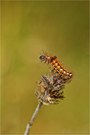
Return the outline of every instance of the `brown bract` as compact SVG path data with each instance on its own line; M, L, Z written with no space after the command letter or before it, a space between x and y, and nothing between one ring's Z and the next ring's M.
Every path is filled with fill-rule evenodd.
M47 75L42 75L40 80L38 84L38 87L35 93L37 97L38 100L42 102L42 103L46 105L58 103L60 100L61 99L65 98L64 97L63 93L63 89L65 85L67 82L68 81L64 79L59 75L57 74L59 73L54 73L53 75L52 73Z

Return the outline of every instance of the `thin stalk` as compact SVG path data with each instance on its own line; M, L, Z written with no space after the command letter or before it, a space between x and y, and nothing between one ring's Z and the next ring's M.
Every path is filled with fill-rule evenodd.
M39 102L31 118L26 127L26 129L24 135L29 135L31 128L36 117L39 111L43 104L42 102Z

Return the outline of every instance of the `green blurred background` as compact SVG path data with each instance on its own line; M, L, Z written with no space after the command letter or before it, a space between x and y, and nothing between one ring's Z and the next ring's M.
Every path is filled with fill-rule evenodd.
M1 39L2 43L1 52L1 58L2 62L1 69L2 76L1 105L2 110L1 113L1 128L2 126L1 134L23 134L25 130L27 123L31 117L38 103L34 93L37 88L37 82L42 74L48 73L48 66L40 62L38 58L43 50L47 52L51 55L56 55L61 62L68 70L73 72L74 75L71 83L67 84L64 90L65 99L57 105L43 106L38 115L33 125L31 132L33 135L34 133L41 134L76 134L84 134L88 133L89 123L89 102L88 104L89 96L88 87L89 81L88 76L89 64L89 48L88 44L89 28L89 6L88 1L51 1L47 2L43 1L31 1L24 2L16 1L10 2L0 1L1 7Z

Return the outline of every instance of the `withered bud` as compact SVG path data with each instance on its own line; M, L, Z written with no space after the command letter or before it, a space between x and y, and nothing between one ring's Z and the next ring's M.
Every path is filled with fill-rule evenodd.
M39 101L40 101L44 104L46 105L58 103L60 100L61 99L63 99L64 98L63 93L63 89L65 85L66 82L67 84L67 81L62 78L58 73L53 73L55 74L42 75L40 80L38 84L38 87L35 93Z

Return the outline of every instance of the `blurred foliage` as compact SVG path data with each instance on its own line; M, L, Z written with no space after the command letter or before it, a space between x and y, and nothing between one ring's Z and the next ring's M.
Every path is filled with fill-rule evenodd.
M72 134L84 134L88 133L89 121L89 96L88 98L89 92L89 79L88 75L89 71L89 34L89 5L88 1L45 1L11 1L0 1L1 9L1 44L2 42L1 51L1 61L2 59L1 70L2 87L1 94L1 118L2 134L17 134L24 133L25 127L37 105L37 100L34 94L34 92L37 87L37 82L40 78L41 74L48 73L48 66L41 63L38 58L40 54L43 50L47 52L51 55L56 55L60 61L68 70L73 72L74 76L71 83L66 85L64 92L66 98L61 102L57 105L43 106L38 115L37 119L36 119L32 128L31 133L44 134Z

